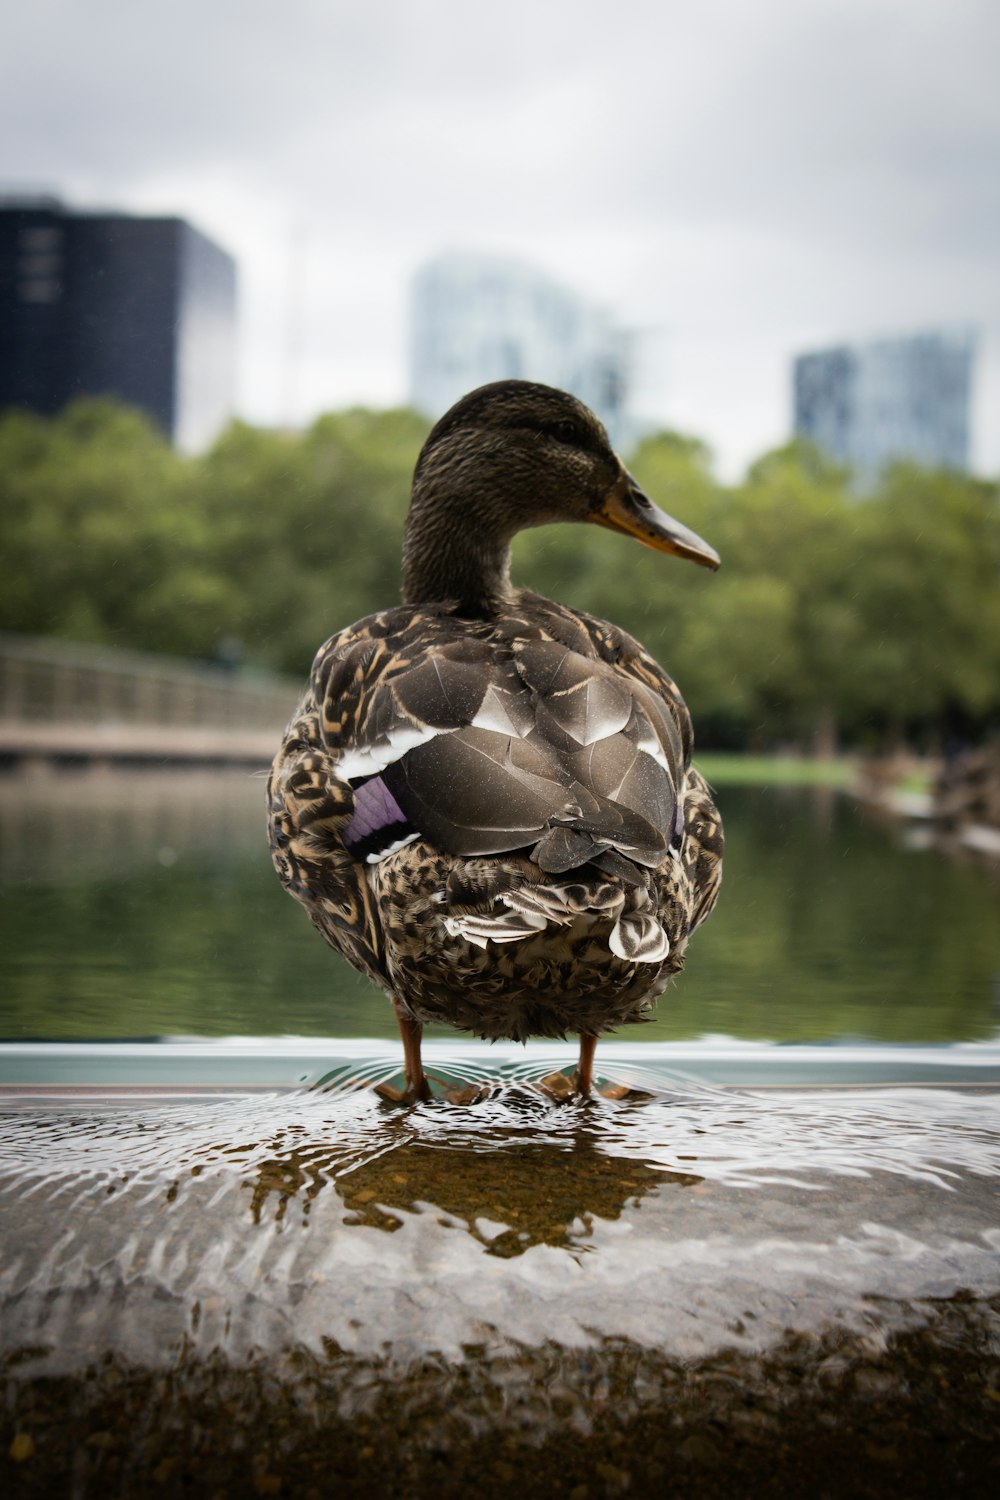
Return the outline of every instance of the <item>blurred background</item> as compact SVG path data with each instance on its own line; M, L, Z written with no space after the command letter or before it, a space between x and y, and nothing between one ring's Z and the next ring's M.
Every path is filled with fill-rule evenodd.
M304 672L318 643L340 625L397 597L399 536L413 460L430 422L467 388L504 375L536 378L572 388L599 411L647 488L722 551L726 569L716 581L599 537L541 533L522 539L521 578L630 625L662 655L689 697L703 745L854 744L975 737L994 720L1000 695L1000 541L995 480L1000 463L1000 113L994 73L1000 18L987 0L765 0L761 3L512 5L486 16L449 0L385 0L370 7L293 0L280 19L266 4L181 1L162 14L118 0L48 0L7 14L0 72L0 487L7 568L0 619L4 631Z
M1000 848L1000 575L1000 14L990 0L740 0L511 3L488 12L449 0L289 0L280 12L256 0L179 1L161 10L117 0L41 0L6 12L0 56L0 708L2 871L10 896L15 1003L5 1034L129 1032L238 1025L240 934L183 875L187 860L221 891L235 858L263 862L257 786L317 646L337 628L398 599L400 538L413 462L432 421L468 388L512 375L566 386L596 408L649 495L719 549L724 570L714 578L592 529L546 528L518 539L517 579L631 628L675 675L691 707L704 766L714 777L854 786L891 811L960 832L989 858ZM925 910L956 909L948 934L975 969L968 982L976 1020L935 1020L934 1035L989 1035L997 949L979 943L996 899L963 868L950 897L931 879ZM294 1024L322 1027L327 957L318 946L293 983L314 996ZM280 960L257 954L258 1030L303 931L295 926ZM737 795L728 822L758 844L784 823ZM794 999L783 1021L718 1014L720 1029L797 1036ZM272 901L257 937L301 916L264 883L232 906ZM138 881L150 881L128 956L119 924ZM162 949L162 971L138 1020L135 975ZM181 975L171 945L199 930L202 955ZM786 896L822 857L800 850L782 878ZM826 1028L912 1034L865 1013ZM61 975L52 973L51 931L76 932ZM224 994L208 1022L204 966L210 952ZM898 876L898 920L908 922L911 870ZM743 911L747 940L780 918ZM840 844L823 853L832 890ZM760 953L761 994L777 959Z

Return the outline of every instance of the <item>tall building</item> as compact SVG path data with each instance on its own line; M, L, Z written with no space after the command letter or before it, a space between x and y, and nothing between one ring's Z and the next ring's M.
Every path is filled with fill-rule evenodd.
M111 394L146 411L178 447L193 452L208 445L231 414L234 394L236 268L232 257L182 219L71 212L56 199L0 201L0 408L20 405L51 416L77 396Z
M626 334L614 327L606 315L540 271L517 261L468 254L442 256L425 265L414 278L411 308L411 401L416 408L435 419L466 392L489 381L510 378L530 379L569 390L593 409L605 423L613 442L622 443L628 436L629 357Z
M970 415L975 356L975 335L964 332L931 332L830 349L797 357L794 364L794 427L796 434L809 438L836 460L850 466L860 482L872 481L886 464L902 458L927 466L968 470L970 458Z

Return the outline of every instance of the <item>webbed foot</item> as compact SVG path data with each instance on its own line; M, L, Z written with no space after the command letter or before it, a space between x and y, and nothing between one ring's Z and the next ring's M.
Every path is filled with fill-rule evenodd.
M613 1084L607 1083L596 1090L602 1097L614 1101L648 1099L654 1097L649 1091L627 1084Z
M538 1080L535 1085L539 1090L556 1103L563 1103L568 1102L581 1096L578 1084L578 1076L575 1072L571 1077L559 1071L548 1074Z
M433 1098L429 1083L425 1075L421 1075L420 1081L414 1083L408 1081L403 1089L399 1089L388 1083L381 1083L373 1087L373 1092L385 1101L411 1106L419 1102L430 1102Z

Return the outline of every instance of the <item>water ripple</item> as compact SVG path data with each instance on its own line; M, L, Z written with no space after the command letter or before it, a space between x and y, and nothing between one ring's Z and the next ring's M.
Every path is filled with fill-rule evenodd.
M556 1103L527 1082L515 1082L472 1104L390 1108L359 1088L152 1104L23 1105L0 1113L0 1209L5 1225L0 1271L4 1348L44 1345L56 1364L78 1364L107 1350L146 1362L166 1359L180 1339L234 1356L294 1344L413 1356L436 1348L453 1357L488 1334L530 1344L620 1337L687 1355L730 1345L761 1347L788 1331L870 1321L872 1299L891 1299L897 1310L968 1286L990 1294L1000 1286L994 1183L1000 1169L1000 1099L942 1091L737 1092L701 1087L618 1101Z

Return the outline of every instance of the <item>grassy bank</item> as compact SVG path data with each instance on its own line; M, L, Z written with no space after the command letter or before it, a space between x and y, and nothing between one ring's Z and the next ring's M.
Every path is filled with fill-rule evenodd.
M739 784L758 785L798 785L844 787L853 786L857 775L856 761L847 757L825 760L805 757L748 755L739 753L707 752L695 755L695 763L711 785Z

